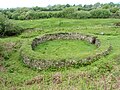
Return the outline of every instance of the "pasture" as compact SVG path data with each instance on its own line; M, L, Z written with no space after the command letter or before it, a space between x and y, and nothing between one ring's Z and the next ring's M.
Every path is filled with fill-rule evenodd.
M0 38L0 61L1 59L0 66L0 88L3 90L9 90L7 89L16 90L70 90L119 90L120 88L120 33L120 28L119 26L115 26L114 23L116 23L120 21L120 19L69 19L53 18L49 18L51 19L29 20L12 20L12 23L13 22L24 28L24 30L20 35L8 37ZM23 60L21 56L21 50L24 50L24 55L29 55L32 57L39 57L39 53L40 54L42 59L52 59L50 60L66 59L75 58L73 59L83 58L87 56L96 55L94 54L99 53L105 50L111 45L112 46L112 50L111 51L108 55L101 57L93 62L87 65L81 65L80 67L78 63L76 66L76 64L70 67L54 68L49 68L46 70L39 70L35 68L32 68L27 65L23 63ZM57 33L62 33L70 32L75 33L80 33L85 35L89 35L97 37L100 41L101 42L101 46L97 48L96 46L89 43L85 41L75 40L52 40L44 42L38 45L35 49L36 50L28 49L31 47L31 43L34 38L44 36L42 35ZM35 54L32 53L35 52Z

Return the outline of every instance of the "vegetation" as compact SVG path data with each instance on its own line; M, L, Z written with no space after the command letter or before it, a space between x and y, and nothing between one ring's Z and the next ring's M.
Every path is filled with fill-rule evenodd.
M53 41L49 41L41 44L35 48L35 52L36 51L40 53L45 55L45 57L47 56L49 57L46 57L50 59L53 55L54 56L53 60L56 56L57 57L60 59L61 58L66 59L78 57L81 58L79 57L86 53L91 52L97 48L95 46L83 41L75 40L55 40Z
M18 26L14 24L7 18L2 14L0 12L0 37L7 36L11 36L16 35L21 33L22 30L23 29Z
M111 14L109 10L105 9L94 9L96 10L91 10L91 12L90 12L92 17L95 18L109 18Z
M109 3L104 4L98 3L93 4L95 5L83 5L83 7L80 3L80 5L68 5L70 4L63 5L59 5L59 4L57 5L45 7L44 8L42 7L38 7L38 6L30 8L25 7L21 8L17 8L5 9L2 10L1 8L0 12L1 12L6 15L9 19L22 20L40 19L43 18L52 18L50 17L55 18L53 17L62 18L76 18L80 19L85 18L120 18L119 9L120 11L120 4L115 4L111 2Z
M17 90L15 89L25 90L80 90L78 89L85 90L119 90L120 88L120 47L120 4L115 4L111 2L106 4L96 3L93 5L68 5L70 4L62 5L57 5L44 7L38 7L38 6L30 8L25 7L21 8L0 9L0 90ZM75 60L79 58L83 58L87 56L91 56L104 51L107 49L110 44L112 46L112 50L109 55L102 57L99 59L95 60L89 64L78 65L78 64L73 65L73 67L53 68L52 67L46 70L38 70L34 68L30 68L30 67L23 63L23 60L21 56L21 50L23 50L23 54L27 56L28 54L32 59L33 57L37 60L40 56L43 60L46 59L57 60L62 59L66 59L74 58ZM31 44L33 39L47 34L59 33L60 32L72 32L95 36L99 38L101 45L99 48L84 41L72 40L55 40L49 41L42 43L35 48L35 50L31 50Z
M82 20L74 19L49 18L51 19L30 20L10 20L14 23L16 23L23 28L26 29L22 34L17 36L6 38L0 38L0 47L1 52L0 56L1 60L0 65L0 88L4 90L12 89L31 90L38 90L36 89L45 90L50 90L48 89L58 90L77 89L77 90L81 89L92 90L101 90L108 89L119 90L119 86L120 68L120 53L119 49L120 39L119 41L120 35L120 30L119 26L116 26L113 24L119 22L119 19L80 19ZM40 71L30 68L23 64L22 60L20 56L20 49L23 44L25 48L29 48L24 44L27 43L30 45L30 43L35 37L44 35L45 34L53 33L57 32L76 32L91 35L97 36L100 40L102 42L101 45L102 46L101 50L103 50L110 44L112 45L113 49L109 56L103 57L89 65L80 67L78 66L66 68L55 69L51 69ZM47 47L50 48L45 51L45 53L50 52L51 48L54 48L51 50L53 50L57 47L56 44L61 44L61 49L64 48L66 44L64 43L67 43L68 48L69 48L73 51L74 48L71 48L74 43L78 44L74 47L78 46L82 50L81 46L86 48L91 47L90 49L94 49L94 47L86 45L82 46L81 45L83 42L78 43L77 41L64 41L64 40L59 43L58 42L60 41L52 41L43 43L41 48L37 47L35 52L40 52L40 53L44 52L46 44L47 43L48 43ZM61 50L58 53L60 57L61 57L66 54L66 51L61 52ZM28 49L27 53L32 53ZM71 52L75 55L78 53ZM54 44L56 45L52 47L53 43ZM93 53L94 50L90 52Z

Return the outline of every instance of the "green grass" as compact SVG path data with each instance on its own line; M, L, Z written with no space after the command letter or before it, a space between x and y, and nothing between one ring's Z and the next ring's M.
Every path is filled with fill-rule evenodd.
M44 55L44 57L46 57L50 59L51 59L52 56L54 60L54 57L56 57L60 59L62 58L63 59L76 58L80 58L83 54L92 52L94 50L97 48L96 46L88 43L88 42L77 40L54 40L52 41L48 41L40 44L35 48L35 52L36 51Z
M74 27L76 28L77 26L77 28L84 27L96 27L94 26L99 27L103 26L101 27L106 26L112 26L113 24L114 23L119 21L119 19L98 19L100 20L94 19L80 19L82 20L76 19L66 19L56 18L58 19L54 18L49 18L51 19L47 19L33 20L26 20L22 21L18 20L19 21L14 21L15 23L19 23L17 24L23 26L23 28L41 28L42 30L46 29L55 28L60 28L62 27L67 28L71 27L69 28Z
M0 62L0 86L1 90L7 90L15 88L23 90L39 90L37 89L44 90L68 90L73 89L80 90L103 90L107 87L107 90L119 90L120 88L116 86L119 85L120 69L120 27L115 27L113 24L120 21L120 19L83 19L79 20L75 19L60 19L51 18L51 19L32 20L32 21L28 20L22 21L15 21L13 22L17 23L26 29L29 28L36 28L38 29L31 30L27 30L20 35L14 37L0 38L0 44L3 48L1 53L5 59ZM66 55L66 53L63 54L61 50L64 46L64 48L63 52L69 52L68 57L70 57L71 51L75 50L77 51L71 55L77 55L75 54L81 55L83 54L76 53L79 52L83 53L83 48L85 48L86 52L89 50L93 51L89 54L94 54L94 51L103 50L110 44L112 45L113 49L110 55L101 58L90 65L77 68L71 68L73 67L59 69L56 71L49 70L39 71L30 68L23 64L22 60L21 59L19 51L23 47L23 45L26 50L25 54L31 55L31 53L30 49L26 49L30 46L32 40L36 37L51 33L55 33L58 32L75 32L92 35L96 36L100 39L102 44L100 48L96 49L94 45L87 44L86 42L80 41L74 41L68 40L56 41L49 41L39 45L37 51L32 51L36 53L41 53L45 51L46 53L53 52L54 56L57 53L60 57ZM37 76L43 76L44 80L40 83L39 84L25 85L25 82L32 79ZM58 71L61 75L62 79L62 83L58 84L54 84L53 81L53 77ZM59 50L61 51L55 52L54 52L53 47L51 46L55 45L54 48L55 49L60 46L62 46ZM1 70L1 67L4 67L5 70ZM99 34L104 31L104 35ZM75 47L73 48L70 47L75 44ZM49 49L45 50L46 46ZM70 51L70 52L66 50L68 50L69 47ZM78 50L77 47L81 47ZM27 45L23 44L26 43Z

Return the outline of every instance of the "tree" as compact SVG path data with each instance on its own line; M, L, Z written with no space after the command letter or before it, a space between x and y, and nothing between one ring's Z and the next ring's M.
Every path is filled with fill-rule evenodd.
M105 4L101 7L104 9L108 9L112 7L108 4Z
M101 6L102 5L98 2L96 3L95 3L93 7L96 8L100 8Z
M66 4L66 7L70 7L70 4Z
M115 4L112 2L111 2L107 4L111 5L109 6L111 7L115 7Z

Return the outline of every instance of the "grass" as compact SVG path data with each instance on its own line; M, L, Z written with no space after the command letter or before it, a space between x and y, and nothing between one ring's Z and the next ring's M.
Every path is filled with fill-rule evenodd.
M83 54L92 52L92 51L96 49L96 46L88 43L84 41L76 40L55 40L51 41L48 41L38 45L35 49L35 51L36 51L46 56L43 56L48 58L49 58L49 59L53 57L53 60L55 56L56 57L60 59L62 58L63 59L76 58L80 58Z
M39 90L37 89L44 90L68 90L72 89L79 90L118 90L120 89L119 85L120 71L120 27L116 27L113 25L115 22L119 22L119 19L83 19L79 20L75 19L62 19L50 18L52 19L31 20L33 21L28 20L22 21L15 21L13 22L17 23L26 29L29 28L37 28L33 30L31 29L24 31L21 35L13 37L1 38L0 39L0 44L3 48L1 52L3 58L0 63L0 86L1 90L15 89L28 90ZM19 53L21 46L23 46L25 42L29 45L23 47L27 49L30 44L30 43L35 37L44 35L45 34L54 33L56 32L75 32L92 35L96 36L100 39L102 43L102 47L97 50L101 50L105 49L110 43L113 47L113 49L111 53L107 56L102 58L87 66L72 68L72 67L60 69L56 71L46 70L42 71L38 71L30 68L23 64ZM46 52L46 53L52 49L52 45L55 44L59 45L59 44L63 47L68 46L70 46L66 48L71 48L71 44L76 46L73 48L73 46L70 50L74 51L74 48L79 52L83 48L77 49L75 48L77 47L81 47L88 48L85 50L91 50L92 55L93 54L95 47L91 45L89 49L89 45L83 42L73 41L64 41L64 40L59 42L55 41L45 42L48 43L47 47L50 47L49 48ZM30 85L26 85L25 83L30 80L37 76L42 76L43 80L39 84L35 83ZM53 83L53 78L56 73L59 73L61 78L62 78L62 83L59 84ZM33 51L40 53L42 49L43 50L43 52L46 46L44 43L37 47L39 51ZM26 53L31 54L31 50L30 52L28 48L26 52ZM63 53L65 54L58 52L55 53L61 53L58 55L65 55L66 53ZM104 31L104 35L99 34ZM73 53L73 55L79 54L77 53ZM67 50L62 50L65 52L67 52ZM57 49L57 46L53 47ZM67 55L70 57L72 56ZM83 44L84 46L81 45Z
M114 23L120 20L116 19L98 19L100 20L94 19L80 19L82 20L76 19L66 19L56 18L58 19L54 18L52 18L50 19L33 20L29 20L19 21L20 20L16 21L15 22L19 23L17 24L23 26L23 28L40 28L44 30L45 29L56 28L60 28L62 27L67 28L71 27L69 28L74 27L94 27L92 26L96 27L94 26L98 27L103 26L101 27L106 26L112 26L113 24ZM93 23L90 23L91 22Z

